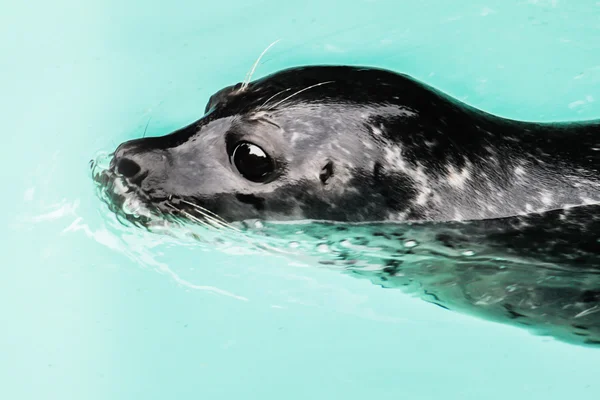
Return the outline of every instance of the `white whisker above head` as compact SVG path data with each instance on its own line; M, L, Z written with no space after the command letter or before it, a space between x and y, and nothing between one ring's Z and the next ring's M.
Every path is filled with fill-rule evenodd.
M152 118L152 116L150 116L146 124L142 137L143 138L145 137L149 124Z
M251 69L247 75L240 88L239 91L242 91L246 89L253 75L258 64L262 58L270 48L280 41L282 39L278 39L272 43L262 52L253 65Z
M268 103L270 101L279 95L288 91L292 89L291 88L287 88L276 93L270 97L259 107L258 106L258 110L262 110Z
M300 90L285 98L279 102L269 108L269 110L271 110L275 108L291 98L301 93L313 88L327 84L335 82L336 81L325 81L327 82L323 82L316 84L312 85Z

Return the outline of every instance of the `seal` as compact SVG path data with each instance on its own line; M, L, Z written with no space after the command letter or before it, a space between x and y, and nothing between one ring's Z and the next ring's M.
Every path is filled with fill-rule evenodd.
M148 207L165 214L177 213L202 218L201 208L227 221L254 220L325 220L351 222L389 221L456 221L492 219L600 203L600 123L596 121L571 123L538 123L509 120L476 109L408 76L381 69L344 66L307 66L284 70L251 82L245 82L222 89L211 97L201 118L187 126L165 136L137 139L121 144L115 152L108 175L121 177L127 190L135 192Z
M165 136L134 139L118 146L108 168L95 176L114 209L131 221L147 225L155 218L230 227L236 222L258 219L265 222L261 238L285 238L291 243L314 243L313 248L328 247L330 252L315 252L321 264L340 264L350 272L385 287L416 288L423 299L443 307L506 323L525 326L539 333L579 344L600 346L600 121L545 123L510 120L481 111L408 76L374 68L342 66L310 66L286 69L260 79L226 87L211 96L200 119ZM299 229L292 222L313 221ZM272 229L270 222L287 221Z

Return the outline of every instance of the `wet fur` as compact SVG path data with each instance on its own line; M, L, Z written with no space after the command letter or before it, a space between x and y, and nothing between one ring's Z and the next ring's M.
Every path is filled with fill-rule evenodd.
M288 69L258 80L225 88L211 96L202 119L163 137L136 139L118 147L110 169L103 176L103 184L110 189L120 160L128 159L140 165L140 174L124 181L125 193L134 192L156 215L177 216L193 222L212 220L221 224L250 219L270 221L322 220L349 223L368 223L371 227L363 238L366 246L384 241L383 249L371 260L379 270L350 269L384 286L401 287L418 283L422 294L442 306L481 315L491 319L528 325L565 340L592 345L600 343L600 242L600 123L537 123L508 120L477 110L406 76L372 68L317 66ZM246 182L233 171L226 155L241 138L255 140L276 158L280 171L272 181L257 185ZM407 229L422 239L414 250L397 247ZM318 224L308 229L334 237L337 230L322 232ZM498 300L492 304L481 303L486 293ZM475 252L476 257L465 259L462 250ZM114 201L125 194L110 192ZM467 290L475 285L480 297ZM407 262L418 253L426 257ZM341 262L353 261L341 253ZM500 262L510 266L499 271Z

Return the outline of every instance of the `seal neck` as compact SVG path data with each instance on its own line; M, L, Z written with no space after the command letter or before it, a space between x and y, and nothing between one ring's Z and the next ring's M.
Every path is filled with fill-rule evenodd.
M504 137L508 147L512 147L514 154L520 154L533 164L543 166L562 174L568 173L572 175L584 175L600 182L600 121L590 121L588 122L560 123L519 123L511 122L511 130Z

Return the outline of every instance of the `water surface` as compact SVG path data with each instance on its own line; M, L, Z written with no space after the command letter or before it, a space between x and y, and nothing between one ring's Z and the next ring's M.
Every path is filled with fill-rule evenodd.
M449 312L413 297L331 270L277 256L234 254L244 249L208 252L116 229L94 192L87 163L100 152L112 150L119 142L140 136L148 122L149 135L160 135L197 119L213 91L242 79L258 55L270 42L281 39L258 67L257 78L284 67L302 64L335 63L373 65L407 73L484 110L512 118L544 121L600 118L600 6L595 0L571 2L552 0L463 2L313 1L295 4L277 1L228 2L82 2L59 0L51 4L39 1L4 6L0 18L3 137L2 263L0 353L0 396L7 399L99 399L276 398L297 399L362 398L473 399L599 397L600 387L597 377L598 352L530 334L525 330Z

